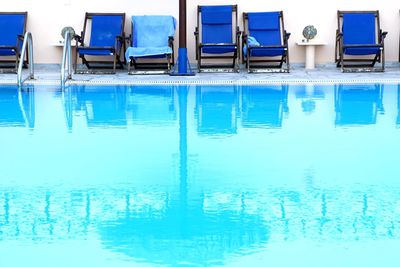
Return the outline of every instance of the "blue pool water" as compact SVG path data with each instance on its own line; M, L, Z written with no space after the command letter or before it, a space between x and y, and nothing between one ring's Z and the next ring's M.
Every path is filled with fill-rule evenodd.
M0 267L37 267L226 266L320 267L399 266L400 236L400 85L367 85L204 86L127 86L105 87L75 86L65 91L37 88L21 92L11 87L0 87Z

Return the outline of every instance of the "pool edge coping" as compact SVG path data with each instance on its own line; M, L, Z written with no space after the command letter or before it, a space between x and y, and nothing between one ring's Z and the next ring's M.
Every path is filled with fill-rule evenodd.
M66 83L67 87L69 85L266 85L289 84L287 85L296 84L369 84L400 84L400 78L367 79L363 78L357 79L358 78L348 79L330 79L292 79L278 80L276 79L266 80L202 80L204 79L188 80L184 79L180 80L129 80L71 80ZM27 80L23 85L54 85L61 86L60 80ZM8 80L0 80L0 85L17 85L16 81Z

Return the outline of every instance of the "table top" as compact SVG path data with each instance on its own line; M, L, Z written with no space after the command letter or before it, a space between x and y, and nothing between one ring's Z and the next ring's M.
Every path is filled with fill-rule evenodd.
M49 44L52 46L58 46L63 47L64 45L64 40L56 40L58 41L54 41ZM74 42L73 40L71 43L71 46L75 46L76 44L75 40Z
M297 45L302 46L318 46L327 45L327 42L325 42L317 40L313 40L309 41L304 41L304 42L302 41L296 42Z

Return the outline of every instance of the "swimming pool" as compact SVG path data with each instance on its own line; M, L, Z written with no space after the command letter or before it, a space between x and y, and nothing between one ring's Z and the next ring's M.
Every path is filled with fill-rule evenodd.
M180 86L72 86L65 91L37 88L21 92L11 87L0 87L0 267L37 266L249 266L398 266L397 254L400 249L400 184L398 162L400 147L400 86L395 84L364 84L356 85Z

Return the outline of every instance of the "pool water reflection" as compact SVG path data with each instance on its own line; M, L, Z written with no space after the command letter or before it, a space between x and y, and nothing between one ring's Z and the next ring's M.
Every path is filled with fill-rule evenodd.
M61 92L56 90L32 89L20 92L14 88L0 88L0 136L2 151L0 157L0 266L281 266L397 266L396 253L400 248L400 183L397 165L400 142L399 122L400 90L398 85L375 85L234 86L126 86L104 87L76 86Z

